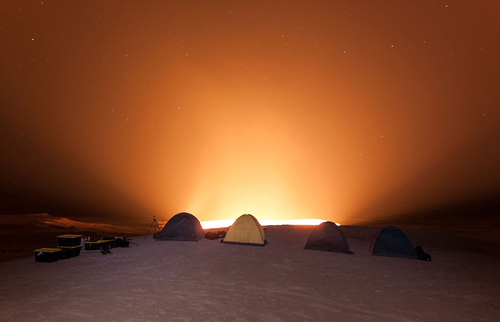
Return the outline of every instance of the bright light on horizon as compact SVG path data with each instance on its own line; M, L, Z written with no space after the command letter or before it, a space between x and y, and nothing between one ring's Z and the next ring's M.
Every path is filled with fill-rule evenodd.
M259 220L259 223L263 226L268 226L289 225L318 225L326 221L321 219L295 219L293 220ZM204 221L200 222L203 229L221 228L229 227L234 223L235 219L230 219L226 220ZM341 226L337 222L336 225Z
M317 219L296 219L292 220L265 220L259 221L262 226L267 226L286 225L318 225L326 221L327 220Z
M230 219L226 220L222 220L206 221L202 221L201 224L202 228L204 229L219 228L223 228L231 226L234 223L235 219Z

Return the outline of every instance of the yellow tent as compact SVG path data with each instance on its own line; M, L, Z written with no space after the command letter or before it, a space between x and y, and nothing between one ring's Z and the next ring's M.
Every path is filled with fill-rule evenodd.
M265 237L264 230L256 218L249 214L244 214L237 219L229 228L222 243L244 244L265 246L266 242Z

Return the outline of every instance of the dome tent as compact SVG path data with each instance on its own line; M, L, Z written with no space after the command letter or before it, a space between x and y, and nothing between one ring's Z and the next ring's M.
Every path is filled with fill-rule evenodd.
M166 240L189 241L198 241L204 237L204 232L199 221L196 217L191 214L183 212L175 215L170 219L159 234L158 240Z
M255 245L264 246L267 242L265 238L264 230L258 221L255 217L249 214L244 214L237 219L229 228L222 243Z
M345 237L342 231L335 223L327 221L320 224L311 234L304 248L304 249L315 250L327 251L332 252L338 252L352 254L349 250L349 246Z
M417 259L417 255L416 252L407 236L398 228L394 226L387 226L379 231L375 236L371 245L370 250L373 255L395 257L404 258Z

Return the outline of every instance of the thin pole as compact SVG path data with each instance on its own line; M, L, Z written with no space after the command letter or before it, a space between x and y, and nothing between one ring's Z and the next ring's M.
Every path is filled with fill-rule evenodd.
M146 235L144 239L145 240L149 234L150 231L152 227L155 227L155 232L158 231L158 232L160 231L159 228L158 224L156 220L155 216L153 216L153 221L150 226Z

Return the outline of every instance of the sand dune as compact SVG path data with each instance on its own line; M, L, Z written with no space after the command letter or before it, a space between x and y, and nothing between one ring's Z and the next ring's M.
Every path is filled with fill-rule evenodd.
M372 256L367 250L376 228L342 227L355 255L351 255L302 250L312 227L267 227L266 234L269 244L265 247L258 247L222 244L218 241L203 239L198 242L157 242L151 238L134 238L132 247L112 249L112 254L102 255L98 251L84 252L78 257L51 263L34 262L34 257L0 263L0 300L2 321L290 321L493 321L500 315L500 258L497 252L485 243L466 249L456 243L457 238L438 234L415 231L407 232L413 243L420 243L433 257L433 262Z

